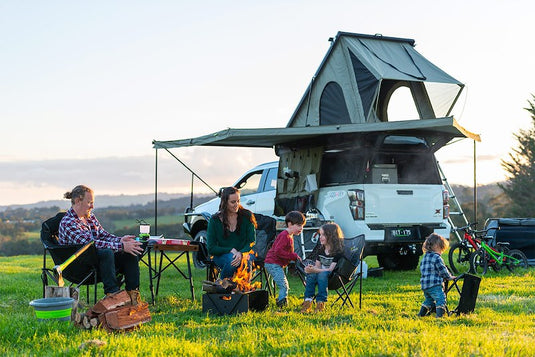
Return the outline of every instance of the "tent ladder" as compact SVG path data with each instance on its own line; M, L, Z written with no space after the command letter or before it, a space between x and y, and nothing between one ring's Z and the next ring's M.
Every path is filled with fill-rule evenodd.
M457 227L452 219L452 216L460 216L464 224L462 225L468 225L469 223L463 209L446 177L445 176L443 171L438 161L437 162L437 167L438 167L443 184L449 193L449 198L450 210L448 218L448 222L450 223L452 232L460 242L461 241L461 237L459 233L456 229Z

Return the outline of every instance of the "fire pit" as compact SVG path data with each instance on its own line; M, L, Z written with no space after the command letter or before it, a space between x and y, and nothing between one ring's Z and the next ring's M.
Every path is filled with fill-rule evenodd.
M211 313L221 315L231 315L251 310L254 311L261 311L265 310L269 303L269 295L267 291L259 288L259 283L251 284L251 279L254 269L249 269L248 265L250 253L243 254L241 264L236 273L231 280L225 279L214 282L207 281L203 282L203 289L205 293L202 297L202 309L203 313Z
M260 289L258 290L247 292L234 292L226 294L212 293L205 293L202 297L202 313L211 313L219 315L232 315L249 311L261 311L265 310L269 302L269 296L267 290Z

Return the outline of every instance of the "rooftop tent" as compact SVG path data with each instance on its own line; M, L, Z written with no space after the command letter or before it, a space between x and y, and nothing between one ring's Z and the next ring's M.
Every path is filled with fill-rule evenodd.
M415 42L411 39L384 37L380 35L368 35L340 32L332 41L331 46L291 118L287 126L295 127L358 123L388 122L388 104L393 93L402 86L409 89L418 115L418 119L433 119L449 116L456 101L463 89L464 85L431 63L414 49Z

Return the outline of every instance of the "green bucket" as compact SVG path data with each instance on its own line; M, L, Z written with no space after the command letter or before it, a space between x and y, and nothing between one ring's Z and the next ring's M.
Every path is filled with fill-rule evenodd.
M34 307L34 309L36 316L39 320L44 320L55 319L61 321L70 321L72 308L75 299L68 297L54 297L52 298L43 298L34 300L29 303L29 305Z

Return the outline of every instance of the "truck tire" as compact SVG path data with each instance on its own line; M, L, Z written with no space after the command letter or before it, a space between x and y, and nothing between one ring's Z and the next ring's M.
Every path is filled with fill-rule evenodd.
M196 268L203 269L207 266L205 262L210 258L202 251L198 251L196 252L192 252L193 261ZM206 243L207 230L200 230L195 236L194 241L199 242Z
M383 267L386 270L414 270L418 266L419 260L419 255L411 254L401 255L395 252L388 254L378 254L377 258L379 265Z

